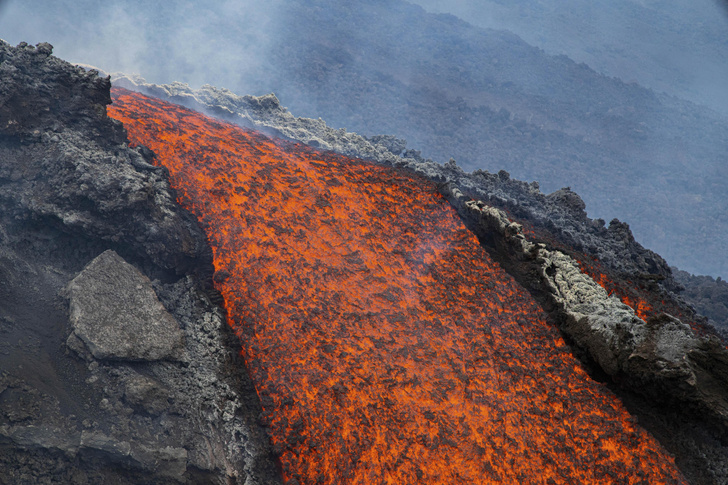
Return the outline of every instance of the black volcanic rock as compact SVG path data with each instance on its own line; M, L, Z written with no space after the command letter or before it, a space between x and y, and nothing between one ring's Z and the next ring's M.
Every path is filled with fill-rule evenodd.
M562 206L566 210L570 212L574 218L583 220L586 219L586 205L578 194L574 193L569 187L565 187L547 195L547 199L558 205Z
M165 268L187 269L205 250L205 240L195 221L176 206L163 170L150 165L143 150L129 148L122 125L107 117L105 107L110 103L109 80L48 55L49 45L43 43L39 49L23 44L14 49L4 44L0 50L0 124L0 157L7 161L0 166L0 176L5 182L0 189L0 201L13 200L5 208L17 219L40 221L66 230L77 229L113 244L120 244L147 256L148 261ZM15 158L19 163L8 163Z
M112 120L105 117L105 106L108 102L108 96L104 94L110 81L88 73L81 74L79 70L52 56L52 46L45 42L35 47L22 42L16 49L3 48L0 54L0 76L3 80L0 90L0 129L4 135L17 136L24 138L37 138L43 131L64 126L86 126L91 134L123 143L124 136L121 127Z
M220 308L210 303L211 254L196 220L177 205L164 170L148 164L151 155L147 149L129 147L121 124L106 117L105 106L110 103L108 80L52 57L49 44L11 46L0 41L0 483L146 484L211 483L280 484L267 434L259 423L260 405L238 355L239 345L229 330Z

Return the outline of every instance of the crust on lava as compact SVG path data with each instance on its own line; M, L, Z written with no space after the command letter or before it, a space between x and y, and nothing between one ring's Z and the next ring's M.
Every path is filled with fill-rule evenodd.
M527 241L519 224L510 221L504 212L480 202L471 200L455 187L444 192L449 200L479 237L493 237L493 232L506 247L537 268L541 283L540 291L545 290L561 317L561 329L598 364L605 373L624 382L634 390L651 398L671 400L708 413L728 429L728 351L716 337L697 336L692 328L675 317L663 314L645 321L639 318L631 308L606 291L589 276L583 273L574 259L558 250L548 250L545 245Z

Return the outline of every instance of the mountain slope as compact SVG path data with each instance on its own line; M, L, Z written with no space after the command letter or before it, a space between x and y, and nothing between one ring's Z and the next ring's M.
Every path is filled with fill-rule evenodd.
M544 49L551 54L564 54L578 62L584 62L597 71L630 82L634 81L660 92L665 92L728 114L728 92L723 81L728 77L728 56L724 45L728 37L728 10L724 0L700 0L689 4L673 0L561 1L535 0L508 2L499 0L442 2L427 0L412 1L433 13L450 13L480 27L510 30L531 44Z
M423 476L464 483L493 478L522 483L530 473L547 465L555 481L652 477L670 483L721 483L728 476L723 439L728 413L726 349L675 295L669 269L661 257L641 247L619 220L606 227L586 217L582 200L568 189L547 195L503 172L466 174L453 162L441 166L416 156L399 157L402 143L393 137L370 139L327 127L323 121L292 117L271 95L257 98L208 87L196 93L184 85L158 86L116 81L275 133L369 158L367 162L250 132L147 97L158 113L130 101L144 96L118 90L109 112L125 120L128 132L105 115L110 83L50 56L51 46L0 45L3 90L0 99L0 159L2 332L10 334L0 356L5 361L0 390L0 469L13 480L131 483L276 483L279 472L305 483L332 483L355 476L365 479L378 473L417 481ZM436 465L441 449L493 459ZM138 138L143 125L156 152L127 144L126 133ZM239 341L230 340L216 303L223 303ZM387 467L378 467L374 444L392 448ZM324 459L336 472L325 476L307 457ZM489 433L479 428L478 410L495 425ZM626 413L626 406L660 441L660 445ZM208 240L187 211L176 204L177 199L197 215ZM416 458L429 451L434 458L416 465ZM413 392L421 413L408 404ZM540 453L541 442L555 453Z
M629 223L642 242L685 270L717 276L726 272L728 209L723 182L728 165L722 143L728 136L728 121L713 111L604 76L563 56L551 57L508 32L480 29L451 16L427 14L419 7L397 0L345 3L322 0L278 1L264 8L248 4L236 7L231 2L204 5L185 1L173 9L156 9L145 3L128 0L105 6L63 1L44 6L54 15L44 18L31 14L29 5L9 4L2 31L20 37L34 24L68 56L109 69L141 70L152 81L212 82L242 92L261 94L273 91L297 114L325 118L330 124L365 134L390 133L406 139L426 156L443 162L453 156L465 169L505 170L522 180L537 180L546 192L569 186L583 196L592 217L617 217ZM70 28L79 22L87 28Z

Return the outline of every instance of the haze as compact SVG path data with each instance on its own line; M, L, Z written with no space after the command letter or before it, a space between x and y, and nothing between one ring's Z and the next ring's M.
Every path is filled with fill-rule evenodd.
M398 0L368 0L352 4L323 0L190 2L6 0L0 3L0 37L12 44L50 42L57 57L110 71L137 73L155 83L182 81L195 87L208 83L244 94L275 93L295 115L324 119L331 125L368 135L391 134L408 139L408 146L442 163L453 156L464 169L508 170L514 178L539 181L545 194L567 185L584 197L590 217L627 221L641 244L660 253L669 263L696 274L728 275L728 190L728 156L724 147L728 134L728 50L728 22L721 4L707 0L685 4L676 0L560 1L417 1L423 8Z

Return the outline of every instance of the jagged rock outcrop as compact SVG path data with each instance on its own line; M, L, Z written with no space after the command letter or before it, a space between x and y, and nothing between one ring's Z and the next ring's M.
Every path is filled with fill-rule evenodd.
M127 145L123 125L106 116L105 106L110 103L109 80L66 63L49 54L49 44L40 44L38 48L23 44L14 49L3 42L0 46L0 136L0 158L18 160L15 164L5 163L0 168L0 199L14 201L4 209L17 218L38 221L65 229L77 230L148 256L152 263L168 269L188 269L205 249L204 238L195 221L177 206L166 178L165 170L149 164L149 154L142 149L132 149Z
M0 41L0 482L16 484L85 483L220 483L271 484L280 482L266 432L259 423L260 405L238 355L239 344L226 325L221 309L210 302L211 259L205 238L194 219L177 205L164 169L151 166L149 150L128 147L123 126L105 116L105 106L110 103L108 80L52 57L50 44L10 46Z

